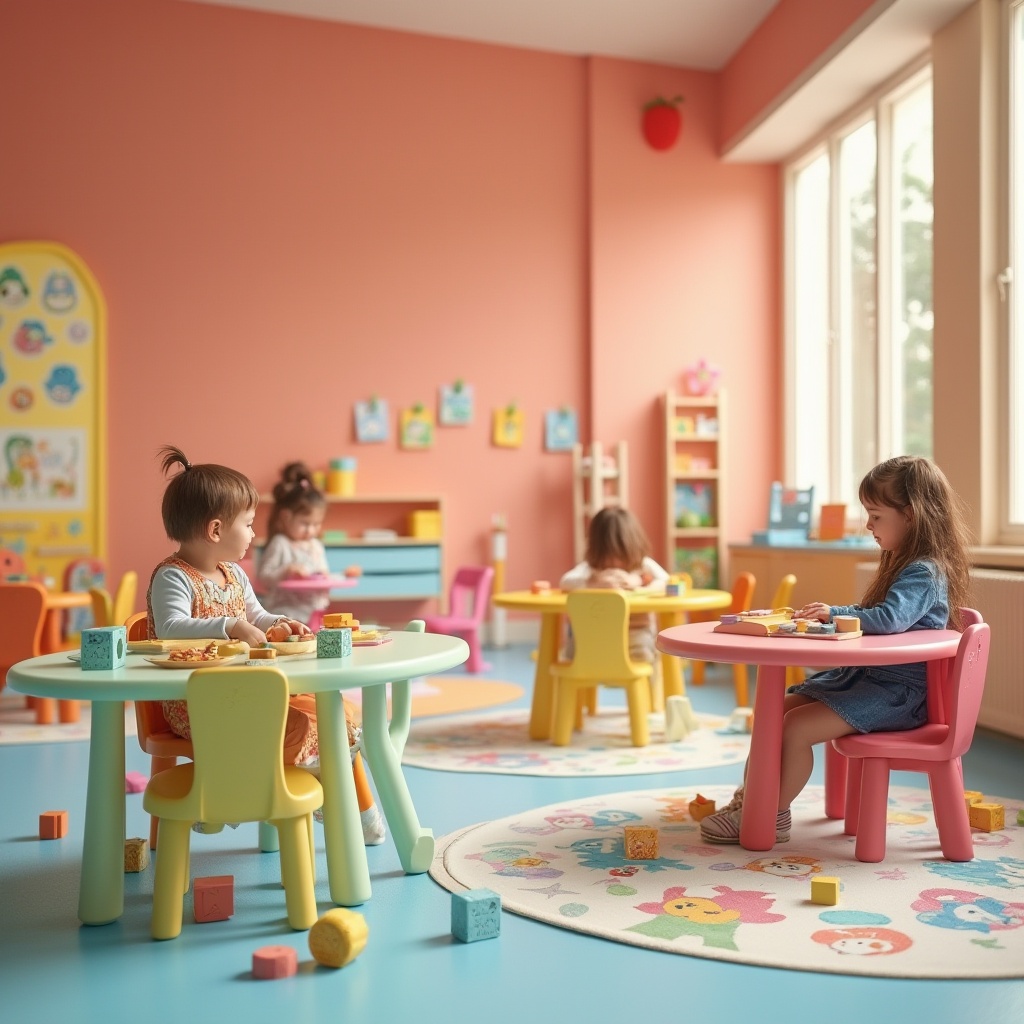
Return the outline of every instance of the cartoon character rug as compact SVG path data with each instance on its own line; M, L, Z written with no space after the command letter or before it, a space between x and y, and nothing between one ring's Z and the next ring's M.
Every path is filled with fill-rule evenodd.
M700 727L679 741L665 742L663 715L651 715L651 742L643 748L631 744L628 715L624 708L607 708L585 718L583 731L574 732L569 747L555 747L548 741L531 741L528 732L529 708L512 708L500 711L413 722L402 759L404 765L446 771L561 777L649 774L686 769L701 769L744 762L749 750L749 734L731 730L725 717L702 714L695 715Z
M825 818L823 787L808 787L793 806L792 838L765 855L703 842L687 808L698 792L724 805L733 789L719 786L633 791L555 804L463 830L439 839L431 876L450 892L486 887L501 895L502 909L585 934L662 951L787 969L911 978L1003 978L1024 976L1024 827L1015 824L1024 801L986 794L986 801L1004 803L1007 827L995 833L974 832L975 860L962 864L942 859L927 789L891 787L886 859L881 863L860 863L854 856L854 837L843 835L843 823ZM659 830L656 858L630 861L624 854L625 825L647 825ZM837 875L842 886L837 906L810 902L811 878Z

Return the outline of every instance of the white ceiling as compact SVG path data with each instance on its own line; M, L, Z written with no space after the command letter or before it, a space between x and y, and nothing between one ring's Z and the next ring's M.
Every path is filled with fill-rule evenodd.
M582 56L604 56L703 70L720 70L780 0L188 0L195 2L351 23L359 25ZM898 71L927 52L932 34L976 0L876 0L858 23L764 111L758 121L724 144L725 159L742 161L777 161L785 158Z
M779 0L198 0L204 2L454 38L577 55L607 56L705 70L720 70Z

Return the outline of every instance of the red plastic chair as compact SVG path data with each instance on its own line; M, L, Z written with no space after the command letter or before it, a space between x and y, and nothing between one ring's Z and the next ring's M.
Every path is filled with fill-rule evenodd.
M17 582L13 583L0 583L0 620L3 624L0 645L0 690L5 685L8 668L19 662L42 654L42 635L47 613L45 588L37 582ZM58 701L53 698L31 698L31 705L35 707L36 724L53 724L57 718ZM79 702L74 700L59 700L59 714L61 723L73 723L79 721L80 713Z
M928 774L934 814L944 857L952 861L969 861L974 857L972 836L964 797L961 758L971 745L983 695L990 645L990 625L974 622L963 633L953 667L942 684L944 703L948 713L948 723L930 722L914 730L847 735L832 741L834 748L849 760L850 770L846 801L846 834L856 834L856 858L864 862L878 862L884 859L886 844L886 819L890 770L918 771Z
M756 578L752 573L744 571L739 573L735 578L732 589L732 601L728 609L722 611L689 613L688 620L692 622L703 621L716 621L723 612L735 614L751 610L751 603L756 584ZM748 666L737 664L732 666L736 701L737 706L745 707L749 705ZM701 661L692 661L692 684L703 685L705 663Z
M459 636L466 640L470 648L470 656L466 663L466 670L473 673L487 670L490 666L484 662L482 657L480 632L486 617L492 589L494 570L490 567L463 567L457 570L450 589L448 615L423 615L427 632Z

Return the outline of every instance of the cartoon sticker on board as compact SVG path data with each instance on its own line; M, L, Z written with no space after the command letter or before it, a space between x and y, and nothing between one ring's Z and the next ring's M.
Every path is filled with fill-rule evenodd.
M57 270L50 273L44 283L41 300L44 308L53 313L66 313L75 307L77 300L74 282L69 274L64 271Z
M31 389L25 386L21 386L14 389L10 395L9 404L12 409L16 412L26 412L31 408L34 402L34 395Z
M0 270L0 303L10 308L16 308L23 304L29 297L29 289L21 274L16 268L9 266Z
M70 404L74 400L81 388L75 367L65 364L59 364L52 367L50 374L44 384L48 396L53 402L64 405Z
M90 326L84 321L78 320L74 320L68 325L67 332L67 336L70 341L75 344L82 344L89 340L91 335Z
M24 320L13 335L13 344L16 350L25 355L39 355L47 345L51 345L53 341L51 336L47 334L45 325L40 320Z

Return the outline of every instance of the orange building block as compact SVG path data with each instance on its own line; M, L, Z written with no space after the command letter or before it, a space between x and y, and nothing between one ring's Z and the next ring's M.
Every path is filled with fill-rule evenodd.
M539 594L546 593L551 590L551 585L549 581L545 580L536 580L531 583L530 589L532 594Z
M1002 804L988 803L974 803L969 806L969 819L970 827L988 832L999 831L1005 827L1005 809Z
M714 800L709 800L698 793L693 801L689 802L688 809L691 817L694 821L698 821L716 812L716 805Z
M195 879L193 885L193 904L195 921L201 923L225 920L233 916L233 875L209 876Z
M354 619L353 614L349 612L342 612L340 613L328 613L323 616L322 627L329 629L350 628L354 631L358 630L360 625L359 620Z
M261 979L275 979L287 977L297 974L297 952L293 947L278 945L261 947L252 954L252 973L254 978Z
M626 859L633 860L650 860L657 859L659 855L659 836L657 828L642 826L624 826Z
M969 813L971 805L983 802L984 797L981 791L966 790L964 793L965 804Z
M65 837L68 832L68 812L64 810L42 812L39 818L39 839L56 839Z

